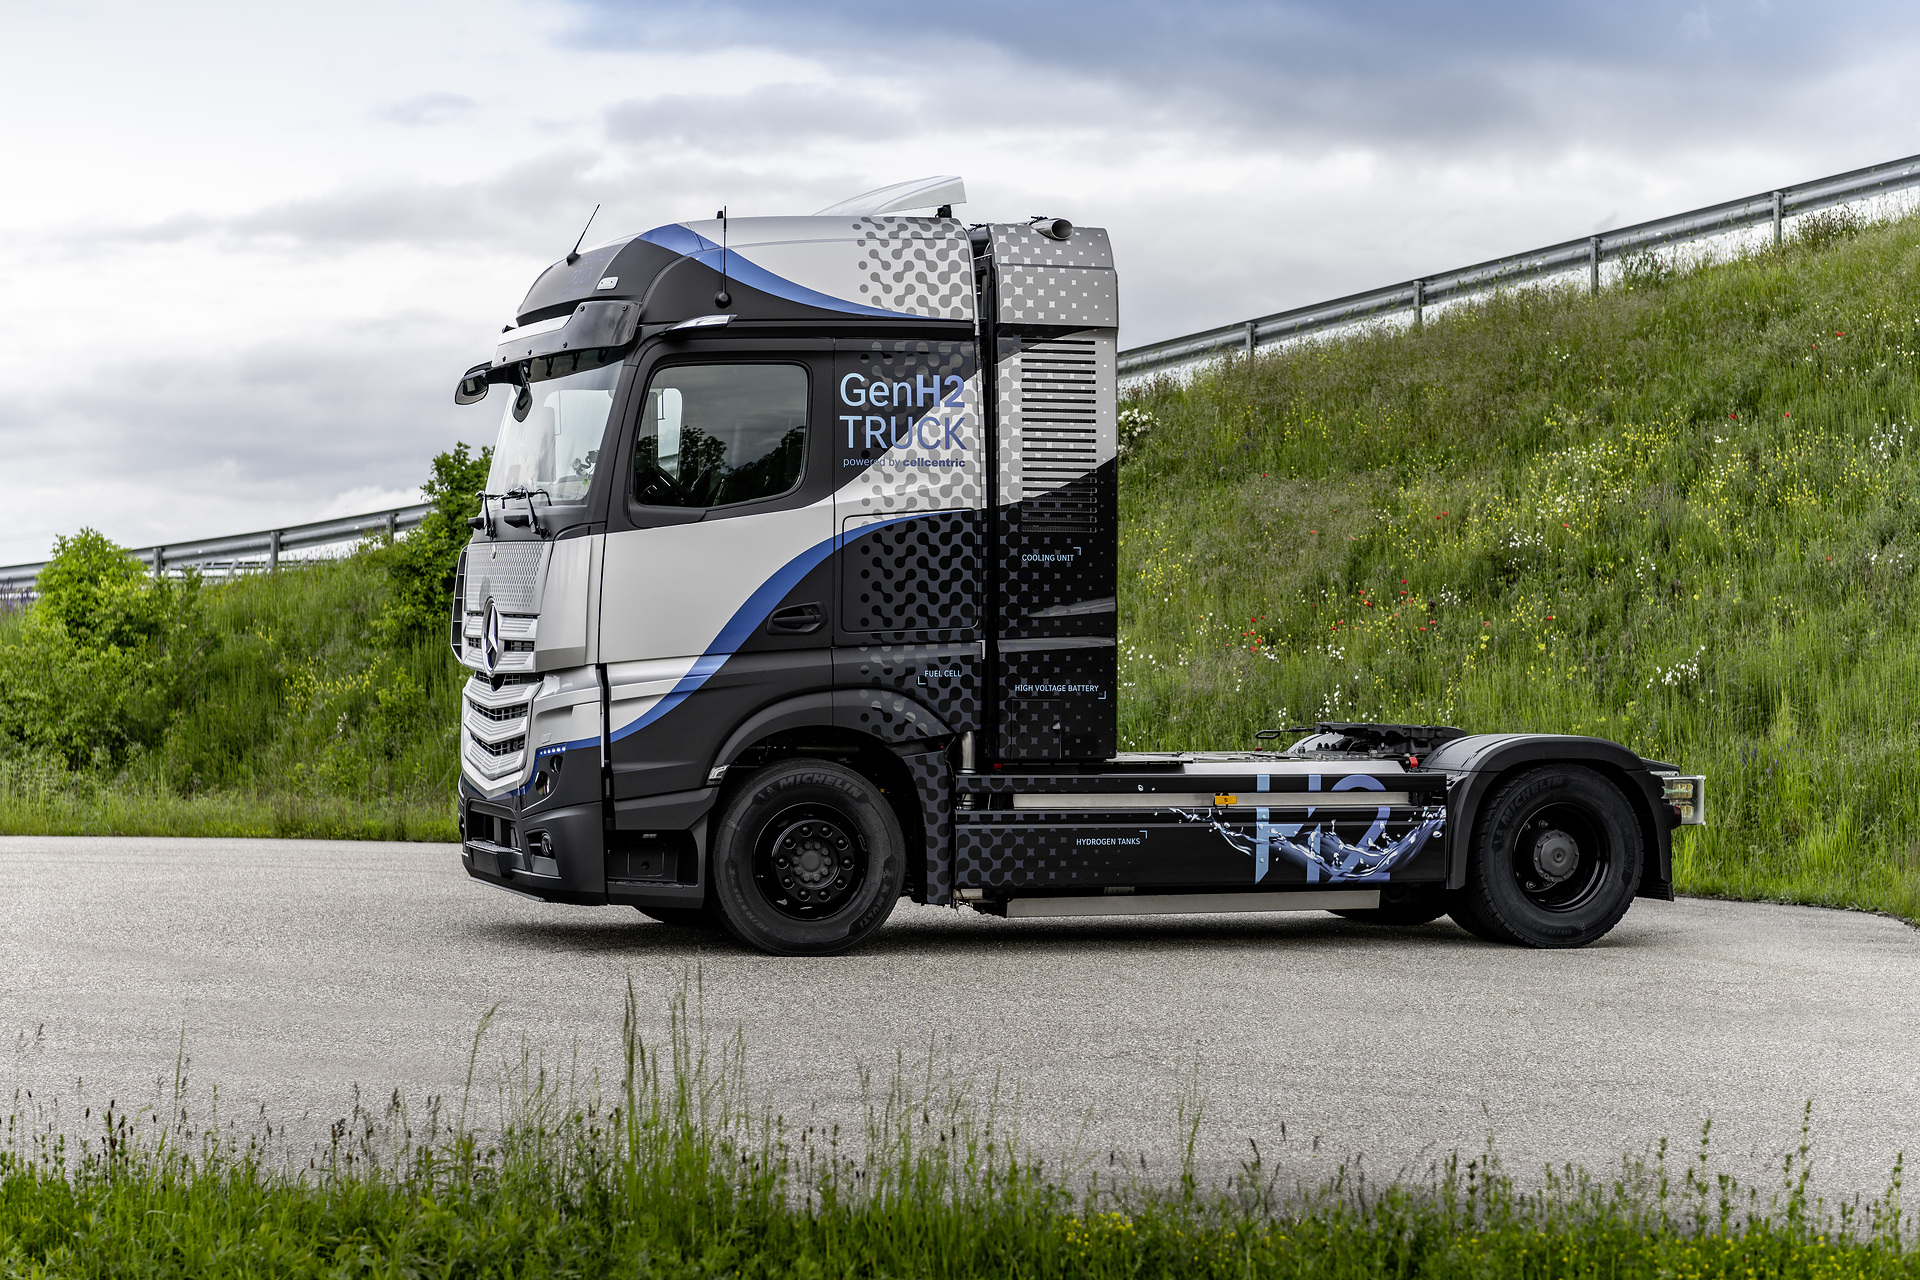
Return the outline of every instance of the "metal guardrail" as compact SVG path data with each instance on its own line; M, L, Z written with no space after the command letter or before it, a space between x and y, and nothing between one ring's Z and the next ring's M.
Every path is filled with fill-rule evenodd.
M1784 218L1920 185L1920 156L1909 157L1477 264L1120 352L1117 367L1122 376L1142 374L1284 339L1297 337L1410 310L1418 323L1427 305L1587 267L1592 291L1599 291L1601 263L1677 243L1699 240L1771 222L1775 244L1781 243Z
M173 570L195 567L221 569L229 573L250 569L276 570L282 552L332 544L383 531L392 536L418 527L434 506L425 503L263 531L133 549L130 554L150 565L157 576ZM29 594L46 562L0 567L0 596L20 597Z
M1124 351L1117 358L1120 375L1140 374L1233 351L1250 351L1259 345L1411 310L1419 322L1426 306L1587 266L1592 290L1598 292L1602 262L1669 245L1703 239L1770 222L1775 244L1781 243L1785 218L1920 185L1920 155L1916 155L1396 284ZM156 574L188 566L275 569L281 551L340 542L384 529L393 535L419 526L432 504L417 505L266 531L135 549L132 554L152 565ZM29 594L45 562L0 567L0 597Z

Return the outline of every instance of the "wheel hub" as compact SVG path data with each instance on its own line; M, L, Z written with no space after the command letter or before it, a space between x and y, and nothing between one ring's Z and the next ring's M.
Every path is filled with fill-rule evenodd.
M1572 875L1578 867L1580 856L1579 844L1571 835L1557 828L1548 828L1538 832L1533 843L1532 856L1533 868L1548 885L1558 884Z
M842 895L851 885L855 865L854 848L846 832L832 822L810 818L787 827L774 839L772 861L780 887L789 893L797 903L816 906L825 904Z

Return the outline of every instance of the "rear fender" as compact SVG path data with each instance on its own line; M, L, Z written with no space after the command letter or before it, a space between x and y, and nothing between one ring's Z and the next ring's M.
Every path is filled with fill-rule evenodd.
M1448 773L1448 827L1456 836L1448 842L1446 887L1456 890L1465 884L1468 855L1478 834L1477 825L1484 802L1502 782L1516 773L1537 765L1578 764L1592 768L1619 785L1639 821L1646 853L1638 895L1672 899L1671 832L1677 821L1663 797L1663 786L1640 757L1616 743L1592 737L1555 735L1512 734L1468 736L1448 741L1421 761L1422 768Z

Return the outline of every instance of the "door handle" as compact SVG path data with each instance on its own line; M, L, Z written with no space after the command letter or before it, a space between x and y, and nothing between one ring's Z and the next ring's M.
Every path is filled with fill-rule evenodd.
M769 634L786 635L809 634L821 628L825 621L825 609L813 601L781 608L773 612L768 619L766 629Z

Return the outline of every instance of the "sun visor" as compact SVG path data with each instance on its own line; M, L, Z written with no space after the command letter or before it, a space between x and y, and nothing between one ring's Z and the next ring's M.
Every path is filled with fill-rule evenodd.
M607 300L580 303L570 315L534 323L510 330L502 337L493 362L496 366L573 351L618 347L632 341L637 331L641 307L638 302Z

